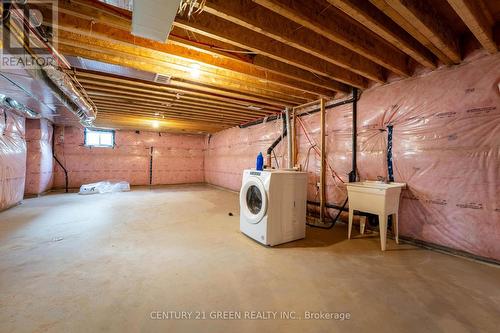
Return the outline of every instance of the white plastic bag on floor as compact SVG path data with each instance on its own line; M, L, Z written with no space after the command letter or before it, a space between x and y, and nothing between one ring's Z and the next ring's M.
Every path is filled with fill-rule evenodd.
M101 182L95 183L82 185L80 188L79 194L86 195L100 193L98 194L107 193L122 192L126 191L130 191L130 184L124 181L118 182L103 181Z

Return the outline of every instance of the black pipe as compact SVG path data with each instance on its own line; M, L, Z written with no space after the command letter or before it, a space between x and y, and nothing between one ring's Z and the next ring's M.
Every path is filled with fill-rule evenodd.
M52 137L52 147L53 157L54 159L57 163L63 170L65 175L65 193L68 193L68 171L58 159L56 156L55 151L55 128L56 127L52 126L53 130Z
M331 105L325 106L325 111L342 105L358 102L359 97L357 88L353 88L353 97L347 100L340 101ZM276 120L278 117L278 115L273 115L265 117L237 126L240 128L245 128L257 125L266 122ZM320 111L319 107L300 114L295 115L299 117L316 113Z
M342 206L341 207L337 206L338 212L334 219L332 220L330 225L326 226L318 225L307 223L305 224L309 226L322 229L330 229L334 227L341 213L346 210L345 207L348 201L348 198L346 198ZM328 207L331 206L335 206L333 205L328 205L327 203L326 207L329 208L336 208L334 207ZM317 203L315 202L311 202L312 203L316 204ZM310 202L309 200L307 203L311 203ZM318 202L317 204L320 205Z
M282 139L286 137L287 135L286 119L284 117L283 120L283 128L282 135L279 136L271 145L267 150L267 155L270 155L274 149L282 140Z
M357 88L353 88L353 102L352 125L352 169L349 175L349 182L355 182L357 178L357 103L358 97L357 99L358 92Z
M348 211L348 209L342 207L345 207L343 206L342 206L331 204L326 203L325 206L326 208L337 209L342 209L344 211ZM308 199L307 204L316 206L320 206L320 202L310 201Z

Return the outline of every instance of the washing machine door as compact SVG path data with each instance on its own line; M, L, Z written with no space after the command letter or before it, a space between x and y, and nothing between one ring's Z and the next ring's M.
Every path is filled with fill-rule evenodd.
M246 183L245 183L240 192L240 208L242 212L246 218L248 222L255 224L260 222L265 215L267 210L267 199L266 192L264 186L262 182L259 178L255 177L250 177Z

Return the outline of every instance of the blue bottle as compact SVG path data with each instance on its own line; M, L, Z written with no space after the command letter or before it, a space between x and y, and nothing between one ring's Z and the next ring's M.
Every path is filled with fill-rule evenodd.
M256 170L261 171L263 170L263 156L261 152L260 151L257 157L256 164Z

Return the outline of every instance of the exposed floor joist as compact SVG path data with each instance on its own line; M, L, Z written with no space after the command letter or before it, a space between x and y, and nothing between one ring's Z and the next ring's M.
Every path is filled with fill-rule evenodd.
M482 0L448 0L448 2L468 27L485 49L492 53L497 53L498 48L493 36L493 25L494 23L490 15L485 11L481 5Z
M432 69L437 68L433 54L417 41L409 34L369 2L365 0L326 0L331 4L341 10L345 13L401 50L410 56L415 60L424 66Z
M220 19L210 14L203 13L203 15L196 16L189 20L181 18L177 18L174 25L200 34L245 48L279 61L298 67L346 84L360 88L366 88L368 83L364 78L352 72L341 67L312 56L311 55L268 37L258 33L255 33L248 29L226 20Z
M312 30L317 33L330 39L334 42L338 43L392 71L399 75L406 76L410 76L410 71L408 67L407 56L399 50L363 28L355 25L344 16L342 14L328 8L321 8L315 0L253 0L257 3Z
M334 43L322 36L314 33L310 30L271 11L257 4L250 0L230 1L218 0L208 0L204 7L204 11L242 26L286 44L290 45L300 50L354 72L371 80L382 83L384 81L382 68L373 62L353 52L340 44Z
M461 57L458 39L442 17L436 12L431 2L424 0L383 0L388 4L397 12L417 29L452 61L457 64L461 61Z

